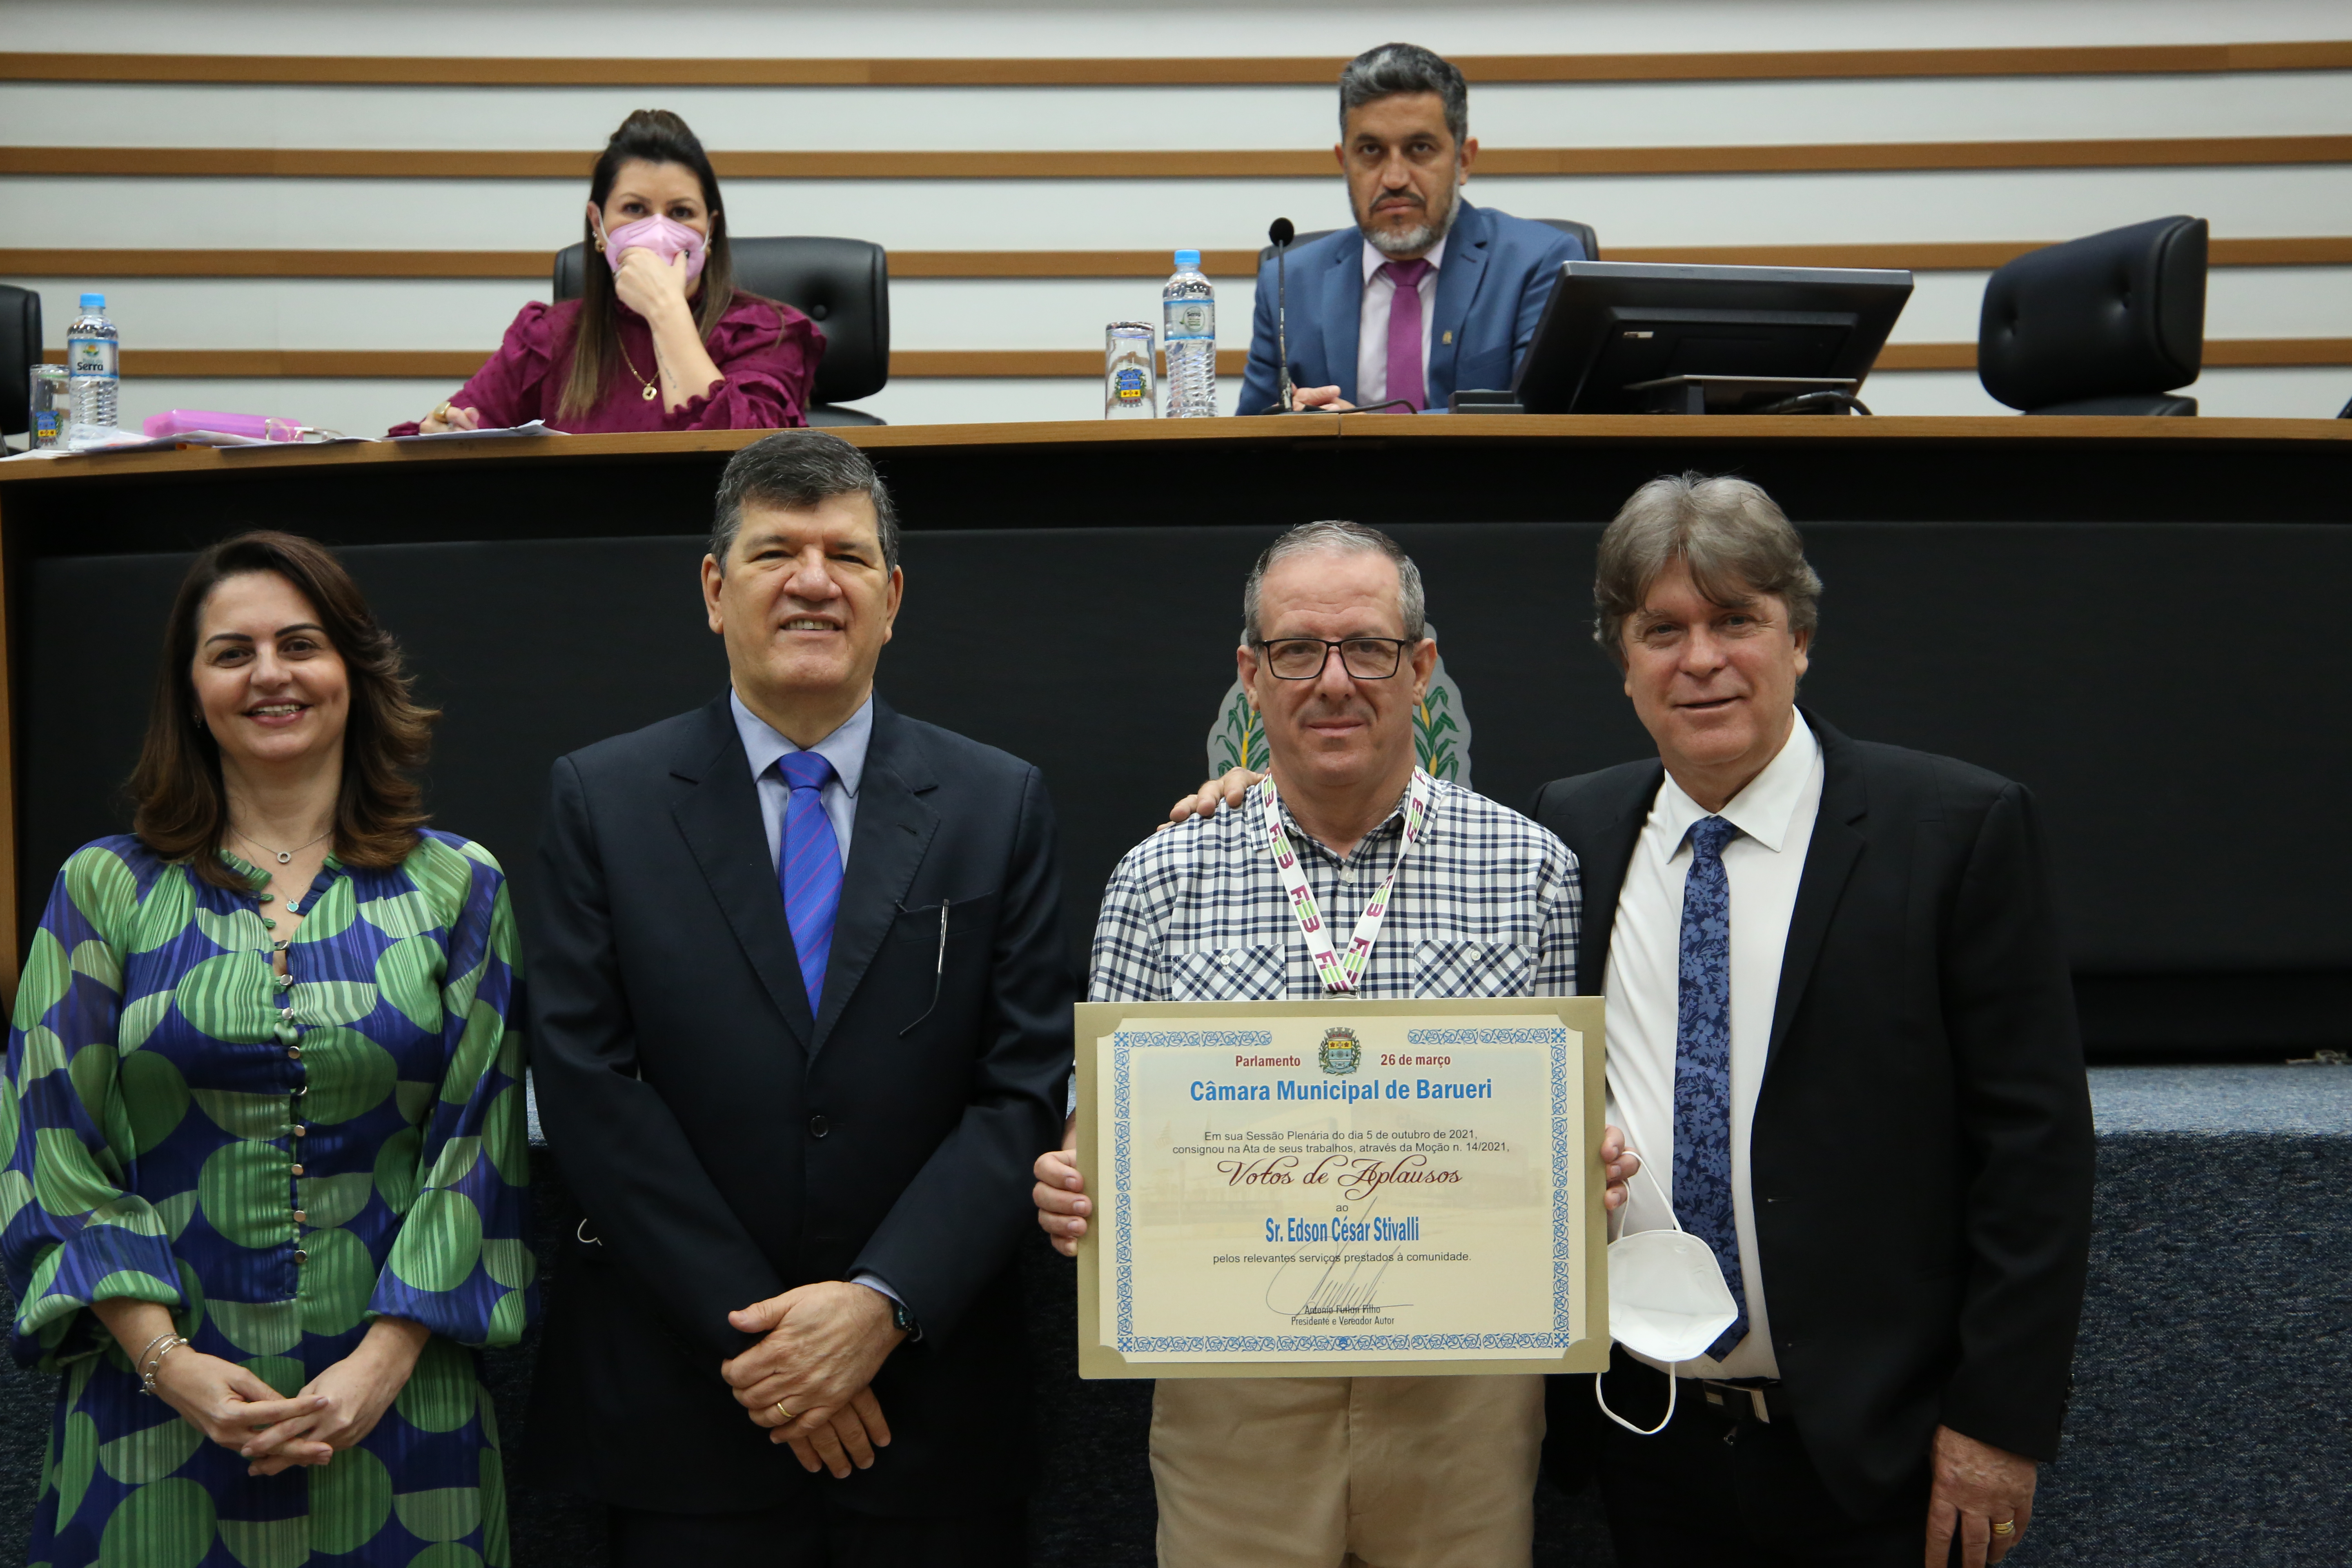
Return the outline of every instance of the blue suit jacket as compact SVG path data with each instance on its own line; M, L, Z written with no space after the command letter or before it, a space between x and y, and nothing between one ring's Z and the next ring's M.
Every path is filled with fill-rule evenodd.
M1584 258L1579 241L1558 229L1464 202L1445 247L1434 300L1426 390L1426 405L1443 410L1454 389L1507 388L1535 331L1561 261ZM1360 232L1353 225L1289 251L1287 342L1296 385L1338 385L1348 401L1358 402L1356 380L1363 282ZM1264 413L1279 399L1276 326L1276 262L1266 260L1258 275L1252 342L1237 413Z

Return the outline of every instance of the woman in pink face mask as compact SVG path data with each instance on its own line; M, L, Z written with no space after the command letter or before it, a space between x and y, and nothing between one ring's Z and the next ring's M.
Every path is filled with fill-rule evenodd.
M812 321L790 306L736 289L717 179L704 148L681 119L667 110L634 111L615 132L595 165L584 223L590 256L581 299L552 305L530 303L509 329L499 350L465 386L416 424L394 426L393 436L516 426L538 419L571 433L801 426L824 340Z

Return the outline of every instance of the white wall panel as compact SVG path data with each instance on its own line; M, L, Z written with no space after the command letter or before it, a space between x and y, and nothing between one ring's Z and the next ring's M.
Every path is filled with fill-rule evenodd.
M2206 332L2208 339L2352 338L2352 267L2228 268L2211 269L2208 276ZM1988 271L1917 273L1915 289L1890 339L1897 342L1974 342L1978 334L1979 310Z
M632 110L658 106L682 114L711 150L1318 149L1336 141L1336 94L1330 87L1057 88L571 88L481 89L15 82L0 84L0 142L29 146L226 147L596 150ZM2252 73L2249 75L1477 85L1472 91L1472 131L1491 147L1623 146L2326 134L2352 132L2352 98L2334 73Z
M938 0L746 0L648 7L639 0L564 0L493 5L341 0L217 3L7 0L0 7L11 49L59 51L134 47L154 52L692 58L713 56L1041 57L1348 54L1391 37L1409 37L1443 52L1493 53L2036 46L2322 38L2340 35L2343 0L1528 0L1522 4L1285 0L1186 8L1179 43L1164 12L1117 0L1078 0L1013 6L939 5Z
M855 405L898 425L1100 419L1103 406L1102 383L1097 379L987 380L945 379L894 382L877 395ZM1230 403L1233 390L1225 388L1223 395Z
M134 427L150 416L172 409L237 412L287 417L358 436L378 436L395 423L419 418L450 391L445 383L386 379L285 379L144 378L133 376L123 379L119 418L126 428Z
M916 279L898 280L892 285L892 338L894 349L998 349L1013 346L1043 349L1102 348L1104 327L1115 321L1160 321L1160 284L1148 279ZM1223 349L1248 348L1255 289L1248 279L1214 279L1218 310L1217 336Z
M2335 417L2352 399L2352 367L2315 367L2263 369L2227 368L2210 370L2185 392L2199 398L2202 416L2322 418Z
M2335 416L2352 397L2352 367L2224 368L2208 369L2197 382L2180 391L2200 400L2200 417L2325 418ZM1878 372L1867 379L1861 395L1876 415L1962 416L2014 414L1987 395L1972 372Z
M102 278L0 279L40 292L47 346L61 348L81 291L100 291L132 349L428 350L486 351L496 346L520 307L551 292L543 280ZM891 291L893 344L899 350L1082 349L1101 347L1103 328L1113 320L1160 320L1159 285L1150 279L915 279L898 280ZM1248 279L1220 279L1219 339L1224 348L1247 348L1254 287Z
M2352 268L2224 268L2209 271L2205 333L2209 339L2352 338ZM1978 336L1979 310L1989 272L1940 272L1918 274L1914 292L1890 339L1899 342L1973 342Z
M1868 376L1860 391L1861 400L1878 416L2007 416L2015 413L1986 394L1973 371L1878 372Z
M173 408L254 413L289 417L354 435L376 436L395 424L419 418L453 390L451 383L404 379L242 379L129 377L123 382L121 416L126 427ZM1099 384L1079 380L992 380L901 382L855 405L897 424L1090 419L1101 416Z
M12 83L0 86L0 141L26 145L57 145L563 150L594 153L630 111L650 106L683 115L709 150L973 150L1311 147L1331 143L1334 93L1322 88L1066 88L1032 91L978 88L520 88L492 90L430 88Z
M2223 268L2209 274L2207 338L2352 337L2352 268Z
M100 278L91 279L7 279L41 293L45 337L51 347L61 348L81 291L101 291L129 348L136 349L420 350L486 351L496 346L523 303L550 294L546 283L488 279L422 279Z
M124 383L123 408L126 424L175 407L278 415L357 434L377 435L394 423L417 418L451 390L446 383L400 380L189 380L133 377ZM1086 380L951 380L900 381L856 405L898 425L1099 418L1101 408L1098 383ZM2352 397L2352 367L2209 370L2188 392L2200 399L2205 417L2333 417ZM1970 372L1879 372L1866 382L1863 399L1880 415L2008 415L2013 413L1991 399ZM1221 378L1221 404L1229 413L1238 391L1238 377Z
M0 0L0 32L12 50L610 57L1341 55L1400 36L1455 54L2105 45L2344 37L2351 29L2337 0L1532 0L1528 5L1283 0L1187 9L1174 35L1166 12L1111 0L1047 0L1016 6L797 0L645 6L640 0L516 0L469 5L326 0L211 5ZM594 149L628 109L656 102L680 110L717 149L938 150L1323 148L1333 135L1330 88L444 88L0 83L0 142L15 145ZM2352 165L1473 179L1472 198L1528 216L1578 217L1598 226L1606 255L1633 247L2058 239L2177 211L2207 216L2220 238L2352 234ZM2352 72L2237 75L1490 85L1474 89L1474 128L1496 148L2352 133ZM0 244L19 247L541 250L576 237L583 184L566 181L100 179L0 176ZM1277 213L1311 230L1349 221L1338 178L1177 181L735 181L726 190L735 232L859 235L898 250L1140 249L1254 247ZM541 281L500 279L37 279L55 344L82 288L102 288L134 349L485 350ZM901 279L894 287L895 344L902 349L1091 349L1108 319L1152 317L1153 279ZM2210 283L2209 336L2352 337L2352 267L2217 270ZM412 416L447 389L436 382L134 382L130 399L293 413L360 429ZM1092 417L1091 382L898 382L872 405L893 420ZM2215 370L2196 389L2210 413L2334 412L2352 370ZM1972 339L1983 273L1923 274L1896 342ZM1874 377L1872 399L1892 412L1990 411L1971 374L1916 372ZM1223 344L1246 342L1249 280L1220 279Z
M1915 288L1890 335L1890 342L1973 342L1978 334L1979 308L1987 273L1915 273Z
M1474 198L1530 216L1573 216L1596 226L1605 258L1612 247L1909 241L2056 240L2178 212L2207 216L2217 234L2233 237L2342 233L2352 221L2352 167L2309 165L2216 168L2054 169L1492 180L1473 183Z
M1470 199L1525 216L1574 217L1596 226L1604 252L1629 246L2053 240L2177 212L2208 216L2217 235L2232 237L2342 233L2352 226L2352 165L1473 179ZM0 176L0 232L15 246L494 249L552 248L579 236L585 184L524 180L157 179ZM1215 248L1262 246L1266 222L1287 215L1305 231L1349 222L1343 185L1332 180L1069 181L733 181L724 188L733 232L841 234L870 238L894 249Z
M522 304L550 293L543 282L454 279L1 279L41 292L47 346L60 348L80 291L101 291L131 347L156 349L404 350L486 351L495 346ZM1094 349L1110 321L1159 319L1158 285L1149 279L910 279L892 287L893 343L899 351ZM2209 279L2207 336L2213 338L2352 337L2352 268L2216 269ZM1986 272L1922 273L1890 340L1897 343L1974 342ZM1219 342L1226 349L1247 348L1255 289L1249 279L1218 279Z

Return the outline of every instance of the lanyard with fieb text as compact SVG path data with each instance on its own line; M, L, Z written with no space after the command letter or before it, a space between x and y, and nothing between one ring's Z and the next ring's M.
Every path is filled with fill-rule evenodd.
M1385 916L1404 860L1428 823L1433 805L1433 780L1416 767L1411 780L1402 838L1396 862L1360 916L1345 955L1339 954L1307 883L1300 861L1282 825L1275 780L1269 776L1256 786L1268 847L1279 875L1283 878L1291 909L1328 994L1354 994Z

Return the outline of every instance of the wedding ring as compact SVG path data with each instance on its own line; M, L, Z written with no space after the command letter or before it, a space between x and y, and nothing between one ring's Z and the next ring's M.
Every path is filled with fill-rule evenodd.
M1997 1536L2006 1537L2015 1533L2016 1528L2015 1523L2013 1520L1995 1522L1990 1525L1991 1533Z
M773 1407L782 1418L782 1424L789 1425L795 1419L794 1415L787 1409L782 1402L777 1402Z

